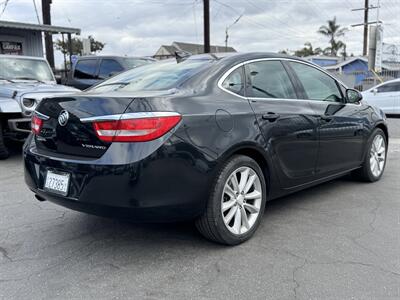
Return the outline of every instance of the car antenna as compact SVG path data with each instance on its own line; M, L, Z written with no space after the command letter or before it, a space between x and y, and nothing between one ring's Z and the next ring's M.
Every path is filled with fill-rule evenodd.
M192 53L185 51L175 51L175 56L177 63L179 63L185 60L192 55Z

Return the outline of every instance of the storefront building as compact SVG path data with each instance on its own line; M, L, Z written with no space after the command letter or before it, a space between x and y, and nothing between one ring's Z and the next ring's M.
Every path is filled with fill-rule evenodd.
M44 51L43 40L42 33L61 34L63 38L65 33L69 39L72 34L80 34L80 29L63 27L48 25L33 24L5 21L0 21L0 54L22 55L44 57Z

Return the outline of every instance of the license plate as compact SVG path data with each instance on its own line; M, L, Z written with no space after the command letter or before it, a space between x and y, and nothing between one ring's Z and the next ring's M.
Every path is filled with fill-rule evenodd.
M68 190L70 177L70 174L61 172L55 172L48 170L47 173L45 182L44 189L51 192L65 196L68 194Z

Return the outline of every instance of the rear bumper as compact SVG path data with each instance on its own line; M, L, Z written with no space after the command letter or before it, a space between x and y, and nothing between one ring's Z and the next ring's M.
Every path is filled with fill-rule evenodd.
M101 216L123 218L138 221L160 222L192 219L204 212L213 171L214 162L191 146L173 136L169 138L167 142L153 150L145 157L125 155L121 151L121 147L114 148L110 147L106 157L110 158L115 157L115 161L110 160L107 164L104 160L89 160L79 161L61 157L54 158L38 153L31 135L23 147L25 182L32 191L44 199L71 209ZM54 170L70 173L69 191L66 197L60 196L44 190L44 182L47 170ZM123 164L113 164L120 161L120 157L132 157ZM132 151L131 147L127 145L126 151ZM148 143L147 148L151 148L154 144Z
M48 201L72 210L99 216L103 217L127 220L135 222L170 222L190 220L195 218L200 215L203 210L203 208L193 203L169 204L167 199L163 199L166 203L151 207L141 206L132 206L128 207L120 206L118 202L114 201L107 204L101 204L95 201L88 202L81 199L77 199L50 194L40 189L35 190L31 190L40 197Z

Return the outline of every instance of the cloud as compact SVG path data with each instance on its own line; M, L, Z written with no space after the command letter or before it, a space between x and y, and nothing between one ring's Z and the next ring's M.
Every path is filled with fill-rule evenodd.
M363 19L362 11L352 13L351 8L359 7L363 1L354 0L211 0L211 44L224 44L226 28L243 13L243 18L229 30L229 44L240 51L270 51L274 52L284 49L296 50L309 40L315 47L325 47L329 45L326 38L317 34L317 29L328 20L336 16L339 24L348 27L349 31L343 39L347 44L347 52L359 55L362 50L362 27L350 27L355 23L361 23ZM169 44L174 41L194 42L203 43L202 0L55 0L52 5L52 22L56 25L82 28L82 36L92 35L97 39L106 43L103 53L121 55L153 55L161 44ZM381 0L382 7L380 13L381 18L385 23L384 42L400 43L400 25L397 19L400 14L400 0ZM11 0L2 19L37 23L32 0ZM376 11L371 11L370 18L374 20ZM40 11L40 1L36 0Z

